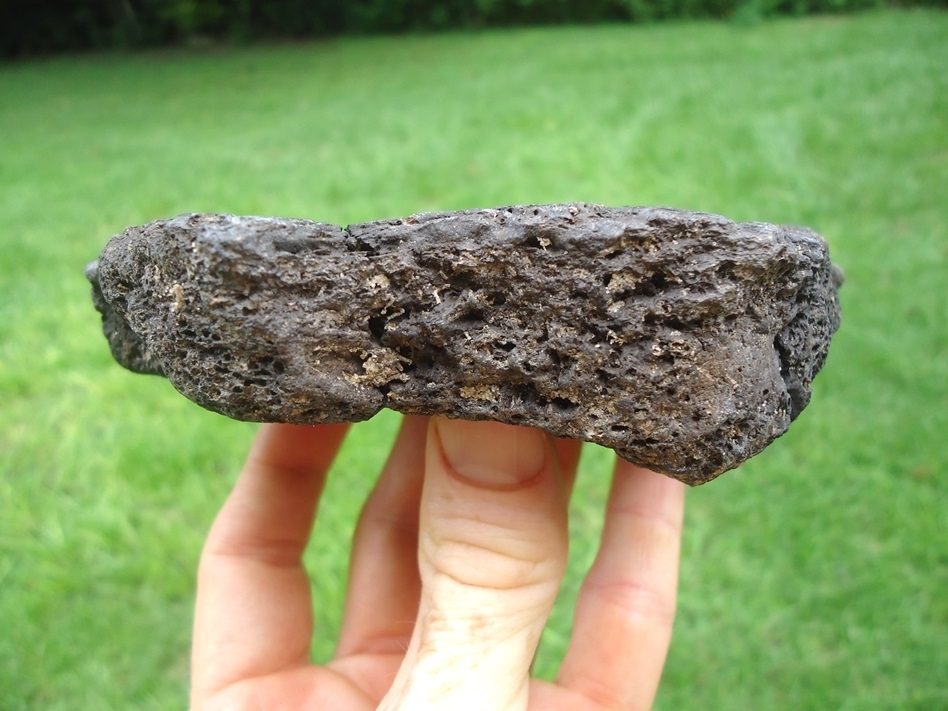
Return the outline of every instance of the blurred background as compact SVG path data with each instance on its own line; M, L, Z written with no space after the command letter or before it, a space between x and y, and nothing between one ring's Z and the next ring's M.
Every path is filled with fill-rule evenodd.
M255 427L202 411L158 378L132 375L112 362L82 272L113 234L130 225L194 210L288 216L345 224L427 211L580 200L615 205L664 205L723 214L734 219L803 224L823 234L848 277L842 291L843 320L809 407L786 435L741 468L688 493L678 622L657 709L948 710L948 453L948 12L942 7L887 7L860 0L598 0L275 2L208 0L123 0L83 3L6 1L0 14L0 344L0 710L184 708L195 567L202 540L244 457ZM331 657L340 620L351 530L397 428L398 416L386 412L354 429L334 469L309 551L317 624L314 659ZM574 596L596 549L612 454L587 445L572 509L570 570L535 668L551 679L569 637Z

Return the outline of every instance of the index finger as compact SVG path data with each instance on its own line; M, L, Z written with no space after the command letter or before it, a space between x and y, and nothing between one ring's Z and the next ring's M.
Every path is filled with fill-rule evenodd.
M684 507L684 486L681 482L618 459L608 503L600 550L582 587L576 607L574 630L557 682L602 708L650 710L656 693L671 637L676 601L680 545Z
M239 479L211 529L199 564L192 656L192 700L215 693L237 681L261 676L309 662L313 622L309 584L302 560L328 470L347 429L348 425L264 425L258 434Z

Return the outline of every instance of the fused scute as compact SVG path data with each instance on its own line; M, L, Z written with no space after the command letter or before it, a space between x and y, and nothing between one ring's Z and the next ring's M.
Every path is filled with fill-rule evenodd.
M206 408L241 420L302 423L360 421L386 407L405 413L485 419L539 427L556 436L597 442L635 463L698 485L739 464L780 436L809 401L812 379L822 366L839 320L838 290L842 274L830 261L825 241L810 230L759 223L737 223L716 215L661 208L616 208L578 203L427 214L342 227L305 220L202 214L186 215L129 228L114 237L87 271L114 357L129 370L165 375L180 392Z

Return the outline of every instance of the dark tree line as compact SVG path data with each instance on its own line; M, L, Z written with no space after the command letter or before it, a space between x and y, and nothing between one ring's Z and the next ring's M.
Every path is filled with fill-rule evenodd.
M948 0L87 0L0 0L0 57L13 57L91 49L146 47L179 43L197 36L234 41L249 41L261 39L322 37L350 33L379 33L532 24L653 21L674 18L766 17L771 15L851 11L893 4L918 4L948 7Z

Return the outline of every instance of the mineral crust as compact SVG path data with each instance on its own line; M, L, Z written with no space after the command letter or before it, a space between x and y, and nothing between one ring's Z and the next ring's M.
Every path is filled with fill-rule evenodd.
M736 223L716 215L657 208L614 208L578 203L427 214L342 227L303 220L194 213L130 228L113 238L87 272L114 357L132 371L165 375L182 394L209 409L240 420L300 423L361 421L388 407L400 412L491 420L539 427L556 436L592 441L615 450L622 458L693 484L705 482L756 454L784 432L809 401L812 379L822 366L840 317L837 293L843 275L831 264L825 242L811 230L760 223Z

